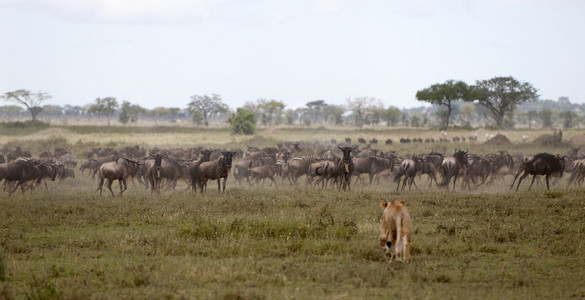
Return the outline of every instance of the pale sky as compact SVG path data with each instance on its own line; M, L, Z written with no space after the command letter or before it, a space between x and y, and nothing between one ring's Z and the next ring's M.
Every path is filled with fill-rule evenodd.
M402 108L422 105L415 97L416 91L450 79L465 81L469 84L499 76L512 76L537 88L543 100L567 96L575 103L585 103L585 0L256 0L0 0L0 94L20 89L47 92L54 97L45 104L67 105L85 105L100 97L116 97L121 104L123 99L150 109L158 106L186 108L191 95L218 94L233 109L260 98L281 100L290 108L302 107L306 102L321 99L330 104L344 104L349 97L375 97L385 104Z

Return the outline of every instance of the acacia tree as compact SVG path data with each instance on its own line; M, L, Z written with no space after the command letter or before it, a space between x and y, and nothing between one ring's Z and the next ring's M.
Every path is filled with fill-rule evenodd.
M87 112L91 114L95 114L105 116L107 120L107 125L110 126L111 117L117 110L119 105L115 97L107 97L105 98L97 98L93 104L89 106Z
M395 126L398 122L399 121L402 114L403 114L397 107L393 106L389 106L383 113L382 117L386 122L387 127L391 126Z
M311 101L307 103L306 104L307 107L309 112L314 116L315 120L315 122L318 122L321 115L324 110L327 106L327 105L324 100L314 100L316 101Z
M265 114L268 124L272 125L274 119L276 119L277 123L281 121L282 115L282 111L285 107L285 104L281 101L273 100L271 100L264 104L263 110L265 111Z
M138 121L138 115L141 113L145 113L146 109L143 108L139 105L135 104L131 104L131 103L127 101L123 101L120 109L119 120L121 123L126 124L129 122L134 123Z
M43 108L41 107L41 103L53 97L47 93L44 93L40 91L36 93L33 93L27 90L17 90L12 92L6 92L4 95L0 96L3 100L20 104L24 105L31 114L32 118L32 121L36 121L37 115L42 112Z
M512 77L495 77L491 79L480 81L472 88L473 92L473 97L478 100L478 105L487 109L490 113L489 117L493 119L498 127L502 127L505 115L515 109L517 105L526 102L538 100L537 90L530 83L518 81Z
M343 114L344 114L346 110L345 109L342 105L328 105L323 108L323 114L327 117L328 123L333 123L333 125L338 125L343 124Z
M349 98L346 101L348 110L352 111L354 119L355 125L361 129L364 123L364 121L370 109L375 103L376 99L371 97L358 97L353 99Z
M147 111L146 114L152 118L155 123L155 125L158 125L158 121L162 118L171 114L171 112L170 108L164 107L156 107L152 109Z
M228 111L228 106L221 101L221 96L217 94L212 94L211 96L205 95L200 96L196 95L191 96L192 101L188 105L187 110L191 113L197 110L202 113L204 122L207 127L208 125L208 117L215 113L222 113Z
M417 91L416 96L417 100L431 103L436 105L445 106L447 110L444 122L444 127L448 127L453 105L455 101L468 101L473 100L473 95L469 86L465 82L461 81L449 80L441 84L434 84L431 86L422 90Z

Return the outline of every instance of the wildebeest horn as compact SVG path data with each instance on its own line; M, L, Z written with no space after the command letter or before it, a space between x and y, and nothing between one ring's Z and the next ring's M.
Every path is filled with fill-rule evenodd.
M468 151L468 150L467 147L465 152L467 155Z

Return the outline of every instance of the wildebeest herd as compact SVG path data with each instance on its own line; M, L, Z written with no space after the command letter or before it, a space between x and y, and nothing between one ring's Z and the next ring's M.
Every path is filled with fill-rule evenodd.
M372 148L373 142L364 147L346 144L333 145L333 139L327 147L318 148L319 143L299 142L278 143L276 147L248 147L247 151L233 150L207 149L203 147L163 149L154 147L148 151L138 145L117 150L109 148L95 148L87 152L87 160L81 163L79 169L80 173L97 179L100 195L104 183L113 196L112 182L119 181L120 196L127 188L127 179L155 193L159 193L163 190L175 190L178 182L184 182L192 191L205 192L209 180L217 180L218 191L225 191L228 177L233 174L233 184L242 187L254 187L268 180L269 186L301 186L349 190L358 183L362 186L382 185L395 186L396 190L419 189L419 183L427 178L429 189L433 186L449 190L465 189L472 190L482 185L491 185L497 182L504 183L505 176L514 176L510 189L518 187L528 175L533 175L529 190L541 174L545 177L547 189L550 189L550 178L558 179L566 172L571 174L567 185L577 182L581 185L585 178L585 159L569 154L564 155L544 153L527 156L502 151L488 154L474 154L462 149L456 149L451 153L432 151L428 153L400 155L394 151L385 152ZM47 188L47 181L62 180L69 177L75 178L74 169L77 164L73 154L62 148L55 148L53 153L46 151L41 152L38 158L31 157L30 152L17 147L4 156L0 155L0 180L4 179L4 190L12 193L19 188L23 191Z

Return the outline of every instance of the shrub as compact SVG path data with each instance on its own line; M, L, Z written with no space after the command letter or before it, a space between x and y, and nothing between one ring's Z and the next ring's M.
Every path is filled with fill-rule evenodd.
M232 127L233 132L236 134L243 134L250 135L255 133L256 115L252 112L242 108L238 108L236 113L229 117L227 121Z

